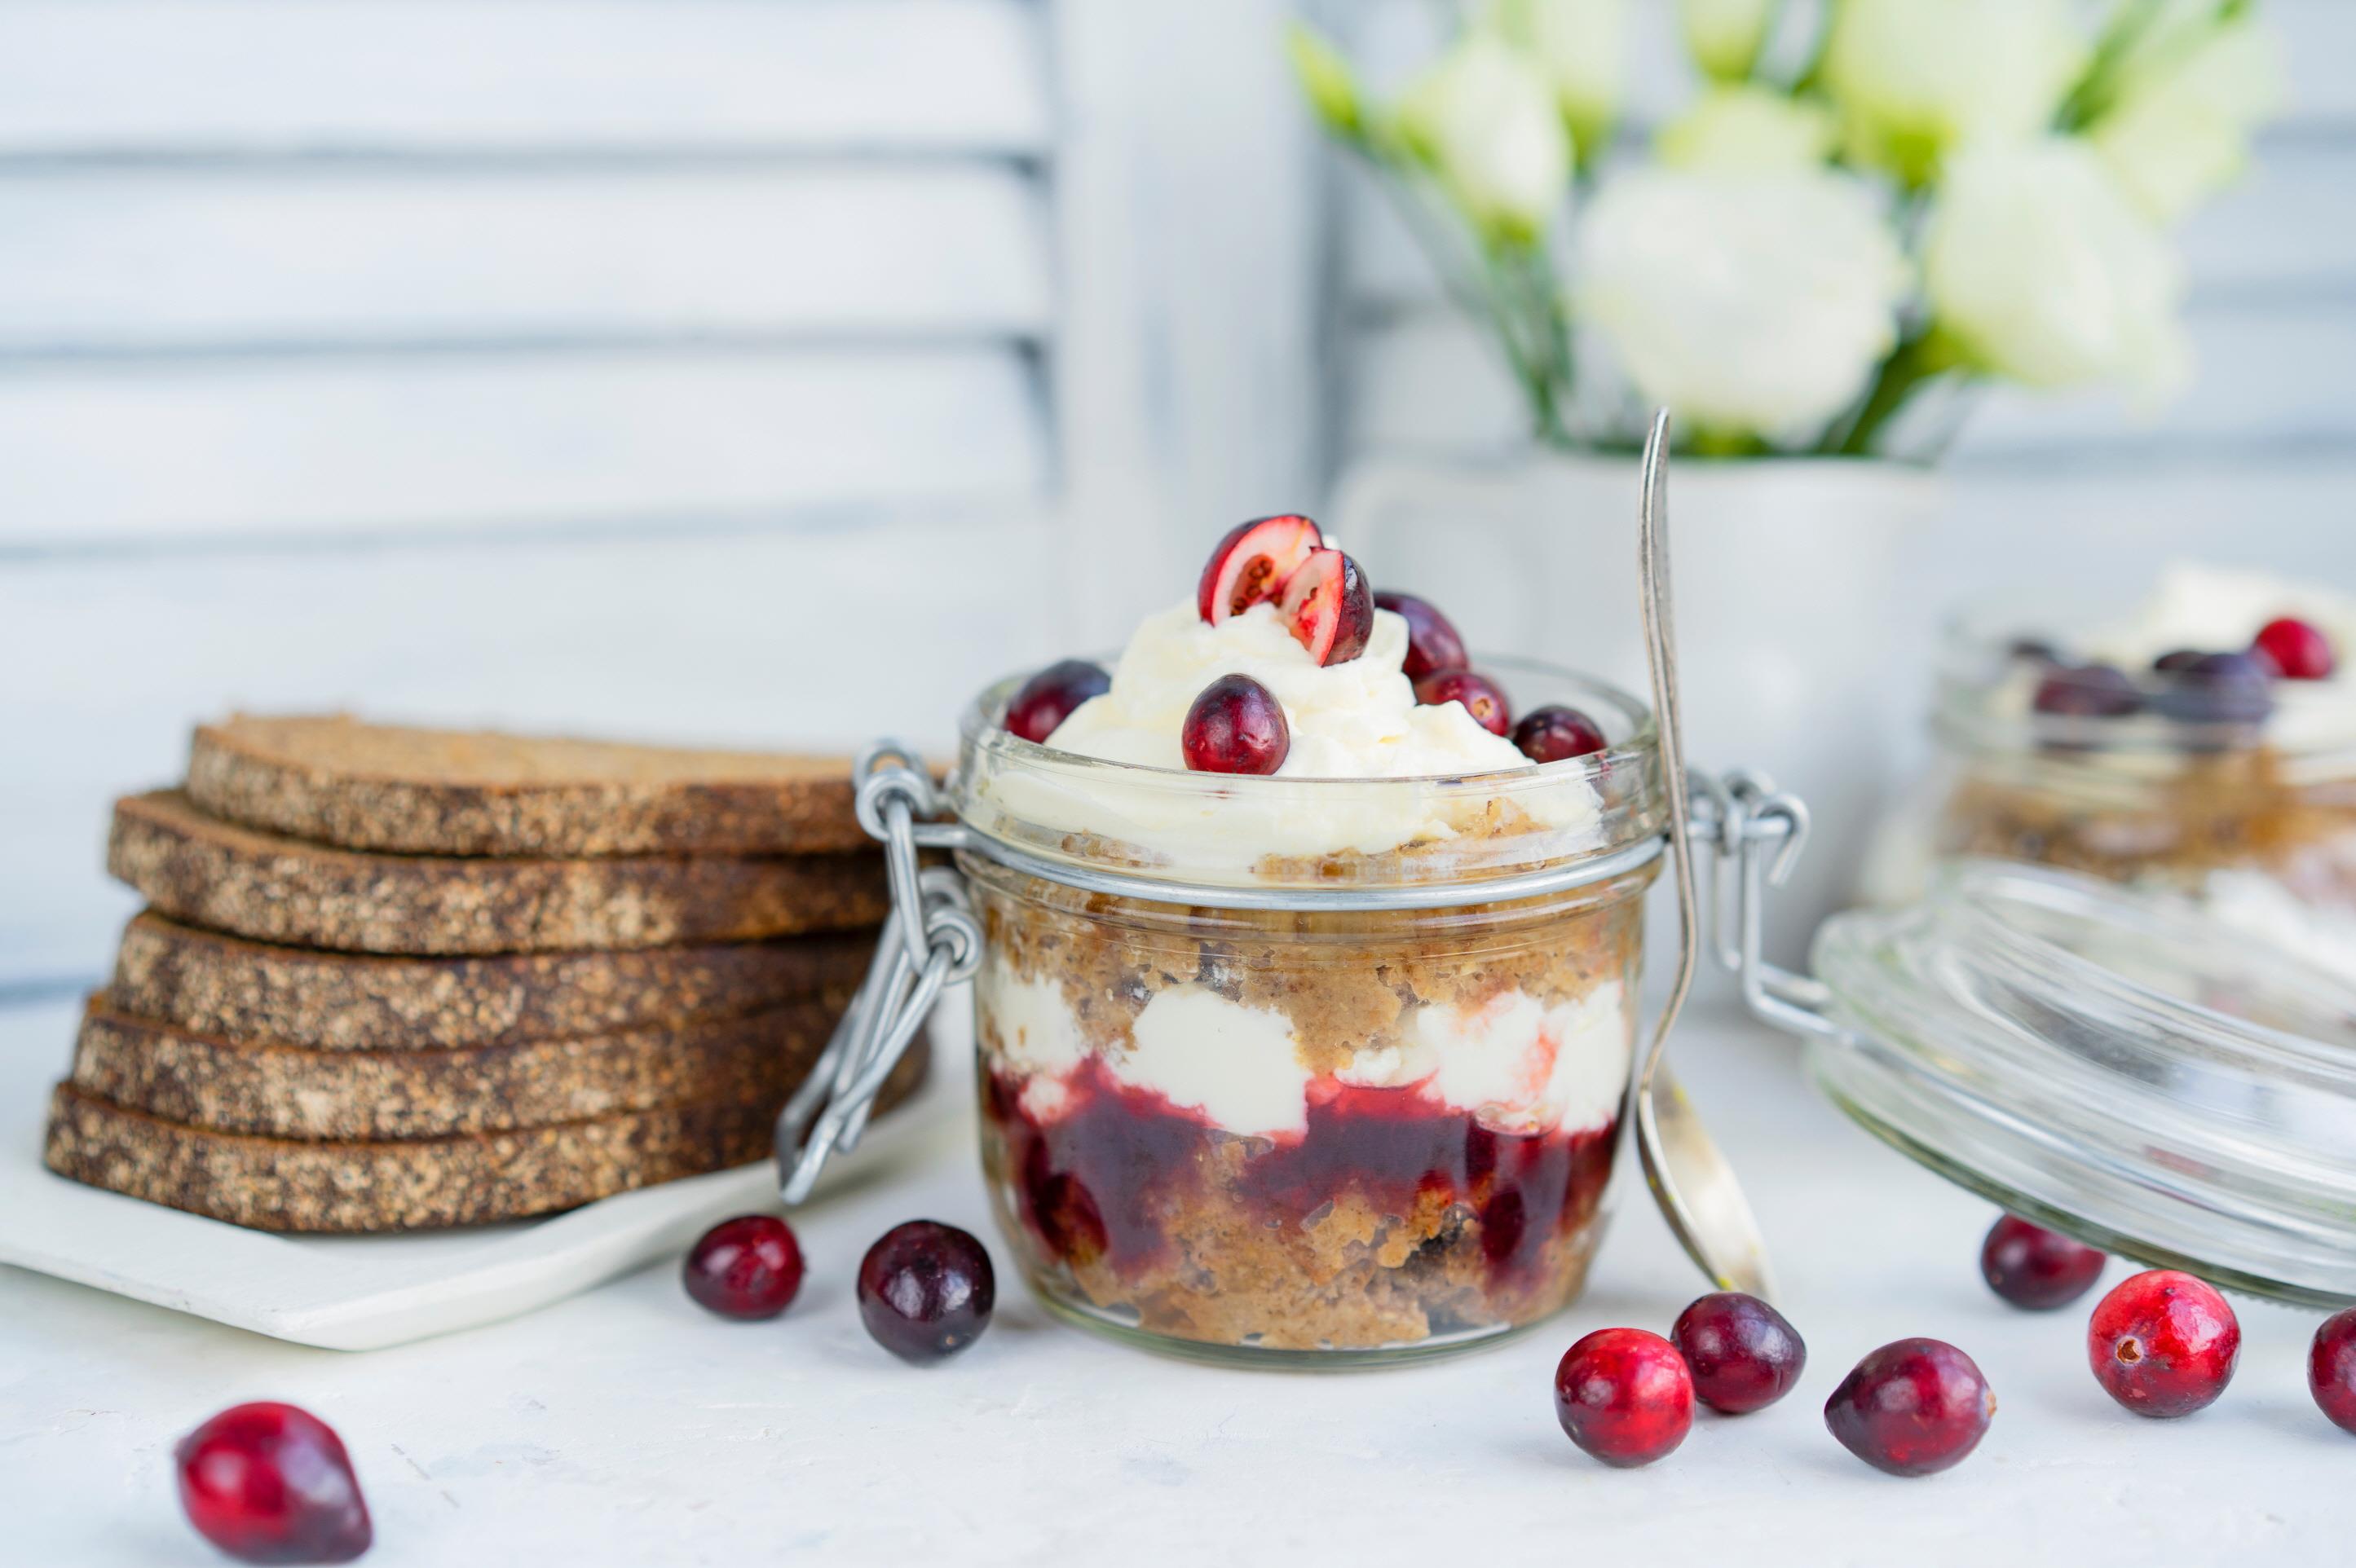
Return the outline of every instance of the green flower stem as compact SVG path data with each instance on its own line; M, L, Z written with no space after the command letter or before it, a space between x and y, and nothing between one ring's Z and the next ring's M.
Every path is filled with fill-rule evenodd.
M1838 455L1859 456L1873 454L1875 442L1909 400L1929 381L1963 367L1963 359L1948 341L1933 330L1919 333L1902 341L1885 362L1854 419L1837 443L1829 433L1821 451Z

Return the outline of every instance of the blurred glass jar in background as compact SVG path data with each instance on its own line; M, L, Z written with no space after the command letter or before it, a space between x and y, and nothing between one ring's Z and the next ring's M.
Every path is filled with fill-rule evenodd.
M2356 977L2356 684L2341 669L2342 656L2356 653L2356 600L2265 575L2185 565L2169 568L2142 603L2109 617L2020 598L1972 610L1951 623L1939 656L1933 720L1936 760L1879 837L1866 870L1865 894L1877 903L1919 898L1934 862L1962 856L2056 865L2183 899L2271 945Z

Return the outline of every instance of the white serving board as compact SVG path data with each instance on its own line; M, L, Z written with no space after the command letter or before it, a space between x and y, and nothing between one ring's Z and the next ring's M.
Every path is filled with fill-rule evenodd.
M441 1232L375 1237L288 1237L237 1227L68 1180L40 1164L49 1088L67 1069L81 1004L70 999L0 1010L0 1261L286 1340L335 1349L373 1349L530 1312L683 1248L718 1219L777 1206L775 1170L766 1163L616 1196L546 1220ZM949 1140L969 1136L969 1005L962 989L944 1000L934 1032L935 1065L921 1091L830 1167L818 1196L865 1180Z

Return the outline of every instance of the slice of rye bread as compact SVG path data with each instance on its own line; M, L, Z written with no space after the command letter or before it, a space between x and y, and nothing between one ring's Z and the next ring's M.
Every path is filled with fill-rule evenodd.
M445 957L350 955L257 943L189 926L151 912L134 917L123 933L108 991L115 1007L194 1032L325 1050L444 1049L599 1035L684 1020L739 1016L795 999L816 997L841 1006L860 981L876 941L873 931L627 951Z
M580 859L466 859L377 854L337 849L223 822L200 812L180 791L160 791L116 802L108 851L108 869L166 915L253 939L344 951L421 955L535 953L744 940L875 924L886 911L881 855Z
M184 1030L111 1007L103 996L91 998L81 1023L70 1082L80 1092L129 1110L202 1128L291 1139L376 1141L433 1138L550 1125L636 1111L714 1103L776 1104L799 1083L825 1044L838 1013L809 1000L739 1018L667 1026L582 1039L442 1050L315 1051L270 1040L234 1040Z
M224 819L350 848L449 855L563 857L651 854L758 854L837 852L864 848L869 842L855 819L851 761L844 757L697 750L376 724L346 716L239 716L195 731L186 788L200 807Z
M777 1101L763 1104L720 1103L630 1113L520 1131L402 1142L306 1142L210 1131L130 1111L60 1083L53 1092L45 1147L47 1167L69 1179L233 1223L276 1232L347 1233L445 1228L543 1215L637 1188L764 1160L770 1156ZM888 1083L877 1114L886 1116L922 1081L928 1059L920 1040Z

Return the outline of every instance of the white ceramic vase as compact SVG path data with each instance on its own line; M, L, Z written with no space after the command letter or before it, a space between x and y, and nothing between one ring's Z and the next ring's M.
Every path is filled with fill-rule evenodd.
M1797 963L1818 921L1848 901L1872 823L1895 784L1893 764L1918 726L1922 694L1901 630L1927 611L1894 581L1902 541L1942 509L1945 489L1931 471L1877 460L1673 461L1667 485L1676 617L1689 757L1697 767L1754 767L1807 801L1815 827L1802 865L1771 906L1770 956ZM1486 465L1400 455L1363 459L1343 475L1333 514L1333 528L1380 586L1411 589L1442 605L1475 650L1524 651L1606 677L1640 695L1648 692L1637 587L1638 460L1627 455L1535 453Z

